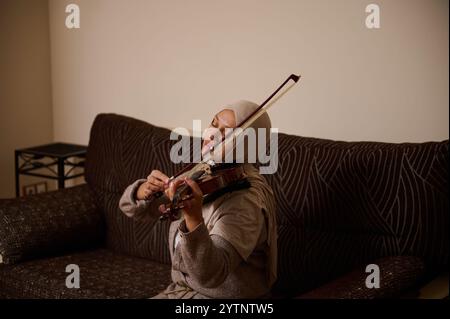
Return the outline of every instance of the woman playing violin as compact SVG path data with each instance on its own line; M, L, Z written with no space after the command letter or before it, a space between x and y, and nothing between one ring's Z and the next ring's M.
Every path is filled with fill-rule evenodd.
M149 210L154 208L151 204L152 195L162 192L171 200L182 183L188 185L192 193L190 199L183 201L182 218L171 223L169 234L169 246L172 264L172 283L163 291L152 298L260 298L269 296L271 287L276 279L277 253L275 206L273 191L254 165L245 161L241 164L250 187L226 193L204 204L204 196L197 182L188 178L170 180L166 174L157 170L152 171L146 179L137 180L126 189L120 201L120 208L127 216L139 219L149 214ZM259 107L255 103L246 101L240 101L225 107L214 116L210 127L223 131L227 128L234 128ZM270 129L270 119L265 112L251 126L258 133L257 128ZM210 148L213 140L204 133L203 150ZM246 153L254 150L245 149Z

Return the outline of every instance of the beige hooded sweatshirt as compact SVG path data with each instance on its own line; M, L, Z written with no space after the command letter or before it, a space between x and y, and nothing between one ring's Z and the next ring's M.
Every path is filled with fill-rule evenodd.
M152 298L260 298L269 296L271 287L276 279L277 268L277 238L274 194L272 190L264 178L252 164L246 163L242 165L250 183L250 188L233 191L219 197L213 201L203 205L202 212L204 222L188 233L183 217L171 223L169 234L169 247L172 263L172 283L162 292ZM131 184L125 191L120 201L119 207L127 216L142 219L149 216L155 216L155 205L145 200L136 200L135 194L140 185L147 180L141 179ZM221 108L233 110L238 124L257 108L256 104L246 101L239 101ZM252 127L270 129L270 119L266 113L256 121Z

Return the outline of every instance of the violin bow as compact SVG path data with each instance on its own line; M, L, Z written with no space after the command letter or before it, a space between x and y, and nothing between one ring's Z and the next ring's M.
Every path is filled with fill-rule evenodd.
M213 146L213 150L220 146L229 141L230 139L235 138L240 134L247 128L263 114L277 101L285 94L299 81L300 77L299 75L291 74L261 105L245 119L236 127L242 128L238 134L234 133L235 130L222 138L222 140L217 143ZM183 175L188 175L189 172L195 172L200 170L210 165L211 161L211 152L207 152L204 154L202 154L202 158L201 162L195 164L195 163L189 165L170 178L170 181L174 179ZM285 85L291 80L293 81L287 88L276 97L274 96L280 92ZM153 196L157 198L163 195L163 192L156 192Z
M300 77L299 75L292 74L261 104L254 112L253 112L238 125L236 126L242 128L242 130L238 130L238 133L235 133L235 130L222 138L222 140L217 143L213 146L213 150L220 146L243 133L243 131L247 128L253 123L262 115L277 101L285 94L299 81ZM211 158L211 152L207 152L201 156L204 158L201 162L206 163L210 162ZM285 90L275 97L280 90L291 80L293 81Z
M260 106L245 119L237 126L242 128L238 134L233 134L235 130L222 138L222 140L213 145L213 149L215 149L232 138L236 137L240 134L263 114L277 101L285 94L299 81L300 77L299 75L292 74L260 105ZM202 154L202 158L201 162L194 164L189 165L175 175L170 178L170 181L180 176L185 175L192 170L194 172L199 169L205 167L205 165L210 165L212 156L210 152L206 152L205 154ZM275 97L283 88L289 81L293 81L285 90Z

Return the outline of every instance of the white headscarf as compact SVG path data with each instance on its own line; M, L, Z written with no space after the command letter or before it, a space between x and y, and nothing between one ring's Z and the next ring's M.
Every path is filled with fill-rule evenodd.
M230 110L234 112L236 125L238 128L259 106L255 103L244 100L241 100L224 106L218 110L217 114L224 110ZM244 152L241 154L234 154L235 158L233 159L238 163L245 163L249 162L249 145L241 139L238 141L232 141L228 143L224 143L216 148L215 152L213 152L212 157L216 162L220 162L222 158L222 147L227 150L232 148L232 143L236 143L236 150L243 147ZM265 130L265 141L261 142L269 146L271 122L267 113L263 113L263 114L247 128L254 129L256 140L256 148L251 150L256 158L257 160L260 128Z

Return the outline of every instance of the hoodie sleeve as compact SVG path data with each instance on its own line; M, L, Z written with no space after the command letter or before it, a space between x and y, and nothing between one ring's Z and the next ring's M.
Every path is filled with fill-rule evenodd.
M138 179L133 183L126 188L119 202L119 208L126 216L134 218L138 220L144 220L150 218L154 219L156 217L155 214L150 214L153 210L157 208L158 201L140 200L136 199L136 194L138 189L142 183L146 182L146 179Z

